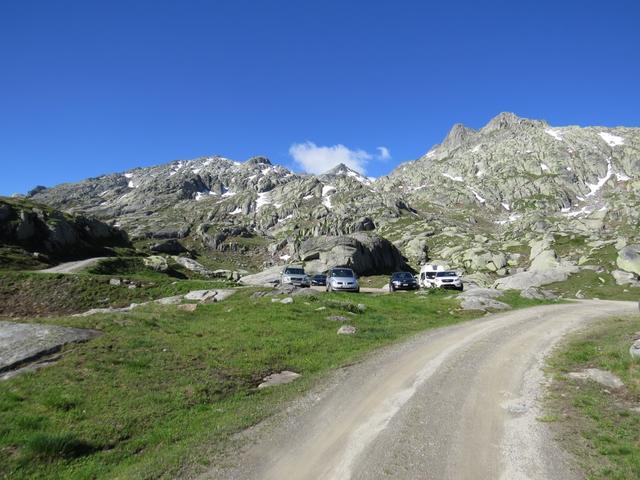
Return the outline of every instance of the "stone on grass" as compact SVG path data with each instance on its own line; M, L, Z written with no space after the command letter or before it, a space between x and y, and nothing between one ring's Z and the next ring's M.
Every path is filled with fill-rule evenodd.
M177 307L180 310L188 312L193 312L196 310L197 306L197 304L193 303L190 303L186 304L182 304Z
M365 304L360 304L362 303L358 304L357 304L356 308L360 313L364 313L366 311L367 307Z
M616 261L619 268L628 272L635 273L636 275L640 275L640 244L635 244L626 246L618 251L618 256Z
M111 278L109 282L110 285L113 286L120 286L122 282L121 279L117 278Z
M285 371L280 372L272 374L264 378L262 383L258 384L258 389L261 389L274 386L279 385L290 383L300 377L300 374L290 371Z
M176 296L166 297L155 300L155 304L156 303L163 305L170 305L182 303L181 302L183 298L183 295L178 295Z
M347 325L343 325L338 329L337 334L340 335L351 335L355 334L357 330L355 326Z
M327 320L337 322L344 322L348 321L348 318L343 316L337 315L332 315L334 316L330 316L326 317Z
M546 290L534 287L531 287L524 289L519 293L522 298L541 300L556 299L557 297L552 291Z
M579 372L571 372L567 375L571 378L579 380L591 380L607 388L616 389L622 388L624 384L620 378L611 372L593 368L589 368Z
M280 299L280 303L285 304L292 304L294 301L292 297L287 297L281 300Z
M629 285L633 287L640 287L640 281L634 273L627 272L620 270L615 270L610 273L615 280L617 285Z
M471 296L469 297L464 297L462 300L460 305L463 310L505 310L511 308L508 304L499 301L492 298L479 296Z
M630 355L635 359L640 359L640 339L637 339L631 346L629 350Z

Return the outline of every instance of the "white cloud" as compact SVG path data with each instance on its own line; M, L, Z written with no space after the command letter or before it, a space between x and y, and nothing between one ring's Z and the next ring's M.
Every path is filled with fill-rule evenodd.
M391 156L390 152L388 148L383 146L378 146L377 149L379 153L377 157L381 160L387 160L391 159Z
M314 142L308 142L291 145L289 152L295 161L303 168L305 172L316 174L320 174L325 172L341 163L358 172L364 175L367 162L374 156L363 150L352 150L341 144L330 146L317 146Z

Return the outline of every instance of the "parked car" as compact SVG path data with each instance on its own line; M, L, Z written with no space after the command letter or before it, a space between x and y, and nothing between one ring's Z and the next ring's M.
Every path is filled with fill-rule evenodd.
M326 286L327 282L327 276L324 274L318 274L311 277L311 285L316 286Z
M302 287L310 287L310 279L302 267L288 266L282 271L280 282L283 286L287 284Z
M360 290L359 284L356 276L352 269L348 268L338 267L329 270L326 281L326 291L342 291L359 292Z
M439 271L441 272L436 272L434 278L428 281L430 288L440 288L455 289L461 291L463 290L463 283L461 277L454 271Z
M393 292L397 290L415 290L419 289L419 285L415 277L409 272L396 272L391 275L389 282L389 291Z

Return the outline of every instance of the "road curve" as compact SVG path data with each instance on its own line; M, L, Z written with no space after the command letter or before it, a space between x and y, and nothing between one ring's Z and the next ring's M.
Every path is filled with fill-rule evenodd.
M545 356L564 334L594 320L616 315L637 314L637 304L631 302L581 301L568 304L542 306L499 314L422 334L403 344L385 349L364 362L337 373L333 380L292 407L259 427L249 437L248 447L237 453L231 466L215 467L204 478L309 479L378 479L382 478L423 479L563 479L582 478L570 460L555 444L545 424L536 420L540 415L538 401L544 379L541 368Z
M96 257L78 261L74 261L62 263L58 265L47 269L40 270L37 272L48 273L62 273L69 274L76 273L95 264L101 260L102 260L108 257Z

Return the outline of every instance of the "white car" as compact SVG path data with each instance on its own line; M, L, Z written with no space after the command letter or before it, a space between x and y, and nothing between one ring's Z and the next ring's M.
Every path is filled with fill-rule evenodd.
M287 266L283 271L281 275L281 284L283 285L287 284L302 287L310 287L310 277L307 275L302 267L295 267Z
M425 278L425 285L429 288L442 288L455 289L461 291L463 290L463 283L461 277L454 271L437 271L432 278Z

